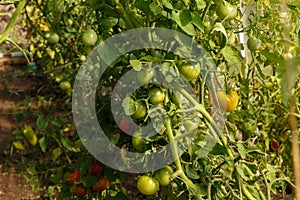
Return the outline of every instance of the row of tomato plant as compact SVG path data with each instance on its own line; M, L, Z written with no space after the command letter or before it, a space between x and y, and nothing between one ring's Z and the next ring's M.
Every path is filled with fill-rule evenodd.
M130 29L144 27L160 27L175 30L192 37L201 47L207 51L217 67L211 71L221 77L215 88L217 92L213 95L207 82L207 75L200 72L208 68L204 65L194 65L175 55L165 51L143 49L127 53L116 60L113 66L108 68L99 82L96 107L100 124L105 125L104 129L111 141L121 148L130 151L144 153L161 150L169 143L176 143L170 150L175 158L178 153L177 145L181 143L189 145L188 150L171 164L157 171L139 175L136 184L137 191L151 199L271 199L280 191L282 199L294 186L293 164L291 159L292 133L289 119L290 115L288 100L290 94L284 90L292 91L295 96L299 96L300 87L298 78L299 66L299 5L292 1L231 1L217 0L213 1L197 0L170 1L158 0L123 1L69 0L47 1L31 0L24 5L27 26L31 33L30 62L35 62L37 66L36 72L44 74L55 88L61 89L62 93L56 90L64 104L70 110L72 86L79 68L95 46L113 35ZM59 190L59 198L64 199L73 196L84 199L94 197L101 199L127 199L125 188L120 182L121 172L99 163L85 149L76 133L72 128L71 112L62 118L54 118L38 113L35 128L28 125L20 128L20 133L13 142L13 147L29 154L49 155L61 167L54 169L49 168L50 186ZM110 101L113 89L120 78L131 69L136 70L134 80L144 85L126 99L131 103L129 108L122 104L124 109L128 115L122 117L120 122L115 122L111 114ZM139 127L149 124L154 104L166 112L166 119L162 129L151 137L143 137ZM169 88L150 82L156 79L155 70L161 70L165 73L172 73L173 84L177 84L180 93L174 94ZM211 141L204 141L205 136L211 132L219 136L216 143L206 157L201 156L202 149L209 146ZM175 83L180 73L191 85L198 101L186 91L181 82ZM219 129L212 116L221 111L227 117L223 128ZM161 68L141 69L142 64L161 63ZM177 38L162 34L164 41L183 43ZM192 110L187 110L184 101L193 106ZM29 113L22 113L20 120L27 117ZM34 152L28 150L30 145L36 147ZM134 123L127 121L126 117L134 118ZM93 168L97 168L102 172L94 173ZM190 133L195 134L195 139L189 138ZM221 109L214 110L215 103ZM295 107L299 109L299 98ZM286 66L290 68L291 72L286 71ZM133 137L127 134L133 131ZM290 82L286 80L291 75Z

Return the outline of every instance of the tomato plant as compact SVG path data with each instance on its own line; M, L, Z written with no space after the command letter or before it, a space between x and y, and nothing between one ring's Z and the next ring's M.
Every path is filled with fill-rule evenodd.
M157 180L151 177L144 175L140 177L139 178L137 183L137 187L140 192L145 195L152 195L156 193L159 189L159 184Z
M298 99L299 69L299 5L293 1L288 1L284 4L279 1L226 1L222 0L208 1L103 1L99 4L97 0L77 1L68 0L50 1L20 1L20 5L26 6L25 13L28 26L31 32L30 59L36 61L38 74L42 73L51 81L59 83L59 88L67 93L54 90L50 99L57 97L61 98L60 104L71 111L71 90L77 73L82 63L88 60L88 54L98 42L128 30L144 27L161 27L175 30L192 38L207 54L201 54L199 63L194 63L194 57L190 60L170 51L152 48L137 49L120 56L105 71L99 82L99 92L95 104L99 122L114 145L126 150L144 153L143 162L153 152L164 151L167 144L172 144L167 153L177 158L169 166L155 172L149 172L138 179L137 188L143 195L154 195L158 199L272 199L275 193L285 197L284 191L293 180L292 173L299 177L293 168L298 162L292 163L291 154L292 148L291 135L298 142L296 137L299 127L297 123L291 123L293 117L298 117L294 110L299 110ZM30 153L26 145L34 145L38 155L51 155L51 162L61 165L61 170L46 170L56 172L51 175L52 184L62 191L62 197L69 198L74 188L79 187L77 196L86 196L90 198L116 198L124 191L115 172L108 167L104 169L90 156L73 127L66 126L71 118L40 117L35 113L37 128L21 130L11 144L24 153ZM133 83L137 83L141 86L131 94L127 94L133 101L133 109L128 109L118 94L112 94L118 80L130 70L134 70ZM190 42L175 34L171 35L165 28L158 33L164 41L164 45L173 49L182 46L189 46ZM115 124L111 111L111 99L117 99L125 112L120 118L119 127ZM154 137L143 137L135 132L132 137L119 132L133 133L146 125L156 132ZM63 173L72 169L80 169L80 175L71 172L68 187L61 183ZM134 41L125 41L124 45L132 44L136 41L142 42L146 38L156 38L156 32L151 35L137 35ZM222 110L227 112L225 122L218 118L219 110L215 109L214 104L219 105ZM171 89L156 83L162 76L166 77L164 83L174 84ZM179 73L189 81L190 89L177 77ZM98 73L94 69L100 66L96 64L87 68L90 74ZM180 156L177 147L181 145L187 147L186 152ZM24 119L29 115L25 111L16 117ZM183 55L190 55L190 48L182 50ZM121 117L125 115L133 118L134 123ZM126 88L131 88L133 84L121 83ZM223 91L229 88L233 89L229 94ZM123 156L115 157L123 162ZM8 32L4 31L4 36L8 37ZM217 137L218 143L212 145ZM99 193L106 189L110 192ZM49 148L55 149L49 154ZM4 41L1 33L0 42ZM166 186L159 190L159 185Z

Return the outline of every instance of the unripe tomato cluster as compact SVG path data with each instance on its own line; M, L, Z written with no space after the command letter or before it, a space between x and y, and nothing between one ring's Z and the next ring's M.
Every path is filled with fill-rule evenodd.
M102 175L104 168L97 160L94 160L91 167L90 174L97 177L98 178L96 182L92 184L91 188L90 188L92 192L101 192L109 188L110 184L110 180L106 177ZM89 190L81 181L81 174L80 170L77 169L68 175L67 180L71 187L72 193L74 196L81 197L86 196Z
M152 195L159 191L161 185L162 186L168 186L172 181L171 177L173 173L173 169L169 166L167 166L159 170L154 173L154 177L149 176L145 175L140 176L137 182L137 187L140 192L144 195Z

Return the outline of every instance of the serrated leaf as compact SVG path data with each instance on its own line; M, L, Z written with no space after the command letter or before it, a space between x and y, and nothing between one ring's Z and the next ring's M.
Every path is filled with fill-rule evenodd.
M154 15L157 15L161 13L161 9L155 2L151 2L153 3L150 3L149 7L151 11Z

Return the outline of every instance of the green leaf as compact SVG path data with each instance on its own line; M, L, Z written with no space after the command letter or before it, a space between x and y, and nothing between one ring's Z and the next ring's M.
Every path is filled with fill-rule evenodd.
M248 178L245 173L245 170L241 167L243 166L238 165L237 164L236 169L238 173L241 177L243 179L246 181L248 180Z
M194 179L199 179L200 177L196 170L194 169L196 168L192 168L194 167L190 165L186 165L186 173L189 178Z
M226 148L222 145L218 143L216 143L212 150L208 153L211 155L226 155Z
M191 13L192 17L192 24L193 24L202 32L204 32L204 25L201 19L201 17L199 13L200 12L194 11Z
M235 47L229 46L225 46L221 51L226 61L230 64L241 64L243 63L243 59L239 50L238 51Z
M281 57L279 57L279 55L275 53L271 53L273 52L269 49L267 48L261 51L262 55L264 55L267 59L268 60L272 62L279 63L281 65L285 64L284 63L284 59Z
M42 152L46 152L47 146L46 141L44 136L40 138L38 142L39 142L40 147L42 151Z
M137 71L140 71L142 66L142 62L139 60L131 60L129 61L131 66Z
M204 9L206 7L206 3L205 0L194 0L196 1L197 9L200 10Z
M243 60L242 56L239 50L234 47L230 46L225 46L221 51L226 61L228 62L229 66L229 73L232 75L237 75L241 73L241 68L243 61Z
M110 17L104 19L103 20L102 18L99 24L101 27L102 31L106 30L112 27L113 27L118 24L118 20L119 22L118 18Z
M164 6L169 9L172 10L173 10L173 6L172 5L169 1L170 0L162 0L162 2L163 6Z
M25 150L25 148L21 141L19 140L13 142L13 146L17 149L23 151Z
M52 151L52 159L55 161L59 158L62 153L62 150L58 147L56 148Z
M48 122L46 118L42 115L39 115L36 122L38 129L43 130L45 130L47 128Z
M191 10L185 9L184 9L180 11L179 14L180 22L182 26L185 26L191 23L192 21L192 17L190 11Z
M71 142L68 137L62 137L61 140L60 139L62 145L68 150L74 152L78 152L77 149L74 148Z
M247 156L246 157L247 153L246 155L246 150L243 144L239 142L240 143L237 143L236 147L237 145L237 149L242 159L245 159Z
M172 18L182 30L187 34L191 36L193 36L195 35L195 31L194 27L191 23L187 23L188 21L191 22L192 20L190 13L188 14L186 14L179 12L180 13L173 11L172 12L171 20ZM186 12L185 10L184 12ZM185 16L186 15L188 16Z
M245 185L245 186L247 189L251 194L254 198L255 199L260 200L261 199L259 194L256 188L254 187L256 186L249 185Z
M222 34L224 39L221 40L220 49L221 47L221 49L225 47L228 39L227 33L223 25L221 24L223 23L217 22L213 28L211 32L211 34L215 33L215 34L217 33ZM217 37L220 38L222 37Z
M154 15L157 15L161 13L161 8L154 2L152 2L149 6L150 10L152 11Z

